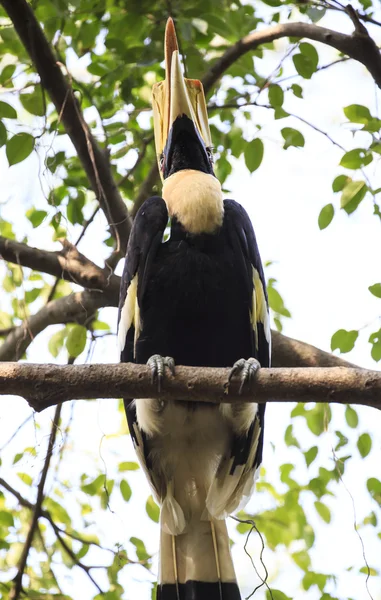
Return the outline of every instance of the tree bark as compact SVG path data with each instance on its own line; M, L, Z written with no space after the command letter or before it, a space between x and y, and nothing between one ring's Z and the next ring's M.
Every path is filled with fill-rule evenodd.
M24 397L37 412L50 406L73 399L114 398L158 398L162 400L178 400L214 403L265 402L329 402L345 404L352 403L381 408L381 373L362 369L336 367L332 368L314 368L260 369L252 383L245 384L242 396L238 395L239 378L235 378L228 390L227 385L230 368L203 368L177 366L175 378L166 372L161 392L159 394L156 382L152 382L150 367L130 363L122 364L100 364L69 366L11 363L2 363L0 367L0 394L14 394Z

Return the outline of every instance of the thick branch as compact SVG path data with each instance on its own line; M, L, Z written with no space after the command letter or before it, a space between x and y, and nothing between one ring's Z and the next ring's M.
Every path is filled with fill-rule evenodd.
M343 34L314 24L295 22L275 25L260 31L256 31L244 37L226 51L207 72L203 79L204 90L208 92L230 66L244 54L255 49L261 45L285 37L307 38L330 46L342 53L362 63L368 70L377 84L381 89L381 54L377 46L364 27L361 31L357 28L352 35Z
M66 240L64 240L62 250L55 252L37 249L4 237L0 236L0 255L4 260L30 268L40 272L44 272L77 284L89 289L93 289L102 290L107 288L112 289L114 293L118 293L120 283L120 279L113 274L109 278L103 270L79 252L75 246Z
M102 307L107 306L115 306L117 302L117 295L114 293L92 291L88 292L74 293L70 295L50 302L34 315L25 321L22 325L11 332L0 347L0 361L20 360L29 345L37 335L47 327L54 324L74 322L82 324L89 322L93 318L96 311Z
M64 125L66 131L75 147L86 174L104 212L120 248L125 252L130 226L130 222L126 206L113 179L107 156L101 149L92 135L84 119L79 105L68 82L64 76L52 49L36 19L30 5L24 0L0 0L0 2L8 14L13 23L17 33L31 58L41 79L41 83L48 93Z
M231 383L230 394L226 393L226 384L229 373L229 368L199 368L177 366L175 378L167 374L163 389L159 395L156 384L152 384L150 368L144 365L126 364L102 364L68 366L11 363L0 364L0 394L14 394L24 397L35 410L40 411L50 406L73 399L114 398L148 398L155 397L165 400L176 400L221 403L219 402L275 402L307 401L361 404L381 409L381 373L362 369L346 368L260 369L252 385L239 397L237 393L237 383Z
M343 359L337 356L319 349L314 346L287 336L276 331L272 330L272 367L338 367L359 368L358 366Z

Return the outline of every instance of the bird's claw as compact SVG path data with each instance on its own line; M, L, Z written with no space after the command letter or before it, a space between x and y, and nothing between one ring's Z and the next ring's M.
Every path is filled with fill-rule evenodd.
M251 383L254 379L256 374L261 366L258 360L254 358L244 359L242 358L235 362L230 372L226 386L228 388L234 376L239 373L240 375L240 386L238 392L241 396L245 383Z
M153 385L157 381L158 392L160 393L162 388L162 383L164 376L166 366L169 369L173 377L175 374L175 363L173 357L164 357L158 354L155 354L148 359L147 364L151 370L151 379Z

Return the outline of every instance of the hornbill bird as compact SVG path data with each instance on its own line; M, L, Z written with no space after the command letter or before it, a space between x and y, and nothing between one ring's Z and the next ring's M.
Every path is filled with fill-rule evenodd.
M234 200L223 200L221 186L214 173L211 143L205 99L201 82L183 78L173 20L168 19L165 37L166 79L153 87L154 132L159 168L163 182L162 195L148 198L137 212L129 240L120 294L118 335L122 362L149 363L160 390L165 367L174 372L175 363L188 366L231 367L230 378L239 374L242 388L260 366L268 367L270 363L270 332L266 289L261 261L252 225L245 210ZM157 596L158 600L239 600L240 596L230 552L225 518L250 497L262 455L265 405L252 403L219 404L174 401L164 402L159 399L125 400L127 419L136 452L161 509L160 573Z

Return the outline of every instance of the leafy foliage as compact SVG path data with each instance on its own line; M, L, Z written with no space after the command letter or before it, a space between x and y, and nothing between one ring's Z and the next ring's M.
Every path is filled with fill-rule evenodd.
M156 543L151 543L159 518L159 508L143 486L143 476L132 454L127 457L126 426L121 403L108 403L104 413L91 402L63 410L37 529L25 570L24 584L28 598L64 600L80 596L97 600L115 600L130 597L130 587L139 579L138 598L156 593L154 579ZM116 185L130 210L156 161L150 107L151 85L163 78L163 30L170 4L155 0L123 2L112 0L35 0L31 5L73 89L79 107L110 166ZM325 405L299 404L281 418L283 440L273 440L274 460L267 456L257 487L254 515L241 511L234 539L242 546L254 519L266 546L265 562L272 564L268 591L258 591L258 598L285 600L309 594L321 600L336 600L337 566L322 562L314 550L343 499L341 478L350 470L354 454L365 464L375 455L375 440L363 428L360 414L351 406L332 409ZM117 244L98 210L98 201L66 131L4 9L0 12L0 145L12 174L23 164L36 172L42 192L27 191L25 205L1 206L0 236L57 251L61 239L80 240L98 219L95 239L91 242L99 262L110 257ZM228 67L213 97L209 97L212 135L215 146L216 174L226 189L235 161L240 158L254 178L265 161L271 159L271 145L258 112L266 111L278 126L276 143L296 157L309 145L305 132L309 124L287 112L290 98L303 102L305 82L319 77L319 69L325 66L314 43L292 39L285 57L272 41L240 57ZM226 50L248 33L290 19L315 23L335 12L311 3L271 0L255 3L225 0L217 6L213 0L191 0L172 4L181 43L181 53L188 76L198 78L210 71ZM23 431L1 447L0 512L0 598L8 600L31 521L51 420L51 414L13 425ZM363 202L380 218L379 196L381 189L372 168L379 164L381 120L364 105L352 104L343 108L342 123L353 135L353 147L341 149L332 188L335 196L330 203L323 199L317 226L325 230L339 214L353 215ZM3 290L0 315L0 338L6 340L8 333L52 302L79 291L78 285L11 262L0 270ZM109 335L114 335L115 315L104 310L80 322L65 319L39 336L25 356L33 361L47 360L47 352L53 361L89 360ZM357 530L373 531L380 541L381 480L373 476L362 482L371 506ZM268 277L268 293L273 322L279 331L292 315L274 277ZM332 335L331 348L348 354L362 336L359 325L340 323L357 329L340 329ZM355 568L361 581L378 575L377 571L356 557L343 574L347 578ZM381 330L378 325L368 338L372 360L381 361ZM377 7L370 0L361 0L361 11L371 20ZM381 297L381 283L375 282L368 288L376 304ZM90 434L96 423L106 430L96 443ZM274 566L277 559L293 572L288 579ZM157 179L144 194L159 192ZM89 459L89 448L94 444L100 451Z

